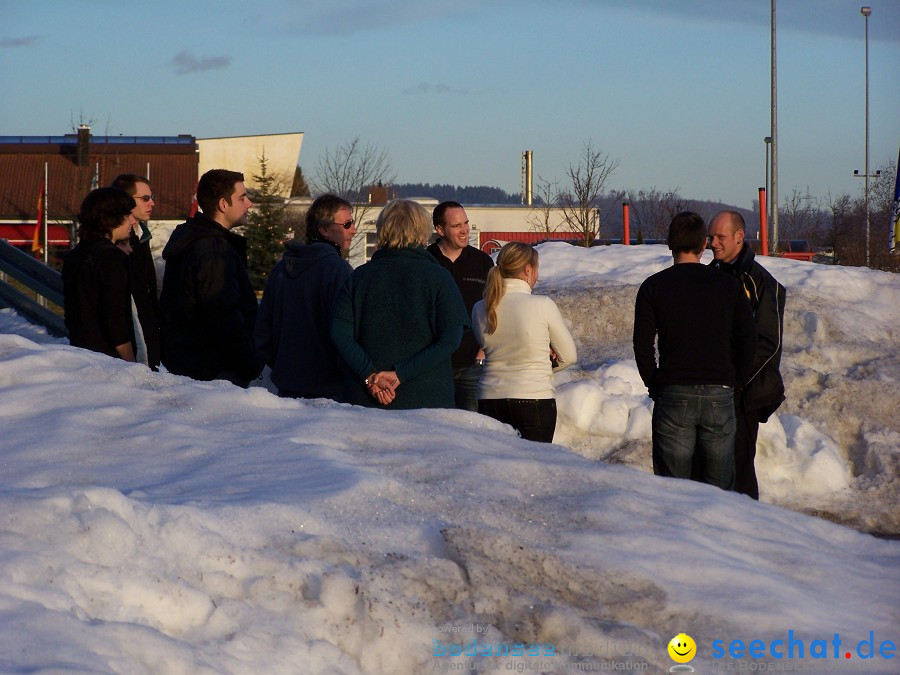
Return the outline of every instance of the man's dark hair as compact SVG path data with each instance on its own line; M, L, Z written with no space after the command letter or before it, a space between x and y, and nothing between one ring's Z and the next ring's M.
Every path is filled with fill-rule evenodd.
M693 212L684 211L677 214L672 220L669 227L667 240L668 248L674 253L684 252L689 253L702 253L706 245L708 235L705 223L702 217Z
M336 212L342 208L346 208L352 211L352 206L349 201L332 194L325 194L316 198L310 206L306 214L306 242L323 239L318 227L328 227L334 220Z
M123 190L115 187L104 187L93 190L86 196L81 205L78 216L80 226L78 232L79 239L95 237L102 238L111 238L112 231L121 225L124 217L129 216L134 208L134 198Z
M234 192L234 185L238 182L245 182L243 173L222 169L214 169L208 171L201 176L197 186L197 202L200 208L207 217L214 219L219 199L225 198L228 204L231 205L231 197Z
M464 208L461 204L455 201L445 201L438 204L433 211L432 220L435 228L439 226L443 226L445 223L445 211L451 208Z
M137 190L136 185L138 183L150 184L149 180L145 177L137 174L121 174L114 179L110 186L123 190L133 196Z

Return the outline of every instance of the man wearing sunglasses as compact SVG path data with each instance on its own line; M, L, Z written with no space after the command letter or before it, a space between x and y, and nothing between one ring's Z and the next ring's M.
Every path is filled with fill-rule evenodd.
M306 244L295 240L287 242L285 252L268 277L255 328L255 339L260 359L271 368L271 379L281 397L342 399L345 380L340 358L329 332L332 306L336 295L350 276L352 269L342 254L348 250L356 230L350 202L334 195L327 194L318 197L311 205L306 216Z
M148 226L155 204L150 183L146 177L135 174L121 174L113 181L112 186L123 190L135 198L135 206L132 213L137 223L137 232L133 229L127 241L122 243L128 245L131 249L128 259L131 290L137 314L139 326L146 352L147 364L154 370L158 370L161 358L160 324L156 273L150 246L151 233Z

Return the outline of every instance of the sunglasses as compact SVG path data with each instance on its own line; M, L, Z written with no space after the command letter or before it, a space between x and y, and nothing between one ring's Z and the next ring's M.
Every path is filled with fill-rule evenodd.
M343 229L348 230L352 227L353 227L355 223L355 219L352 219L344 223L339 223L335 222L334 224L342 225Z
M155 201L156 199L156 195L143 195L141 196L134 196L135 201L136 200L140 200L146 202Z

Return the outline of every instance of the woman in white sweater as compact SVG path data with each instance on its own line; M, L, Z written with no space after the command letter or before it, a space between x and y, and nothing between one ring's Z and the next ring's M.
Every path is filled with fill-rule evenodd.
M532 295L531 291L538 279L538 254L536 249L515 241L504 246L499 253L496 266L489 271L483 299L472 309L472 323L476 339L483 348L486 356L478 390L479 412L511 425L526 439L542 442L553 442L557 413L551 374L570 366L577 358L576 346L554 301L549 297Z

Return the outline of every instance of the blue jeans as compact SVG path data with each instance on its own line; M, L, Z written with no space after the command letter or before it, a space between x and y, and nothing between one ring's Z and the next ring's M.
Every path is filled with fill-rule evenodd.
M458 409L468 410L474 412L478 412L477 390L482 369L481 365L475 363L467 367L454 369L453 377L454 379L454 390L455 404Z
M734 447L736 427L733 388L721 385L671 385L661 389L655 400L652 421L652 442L653 468L656 475L691 479L693 464L699 463L696 479L729 491L734 488Z

